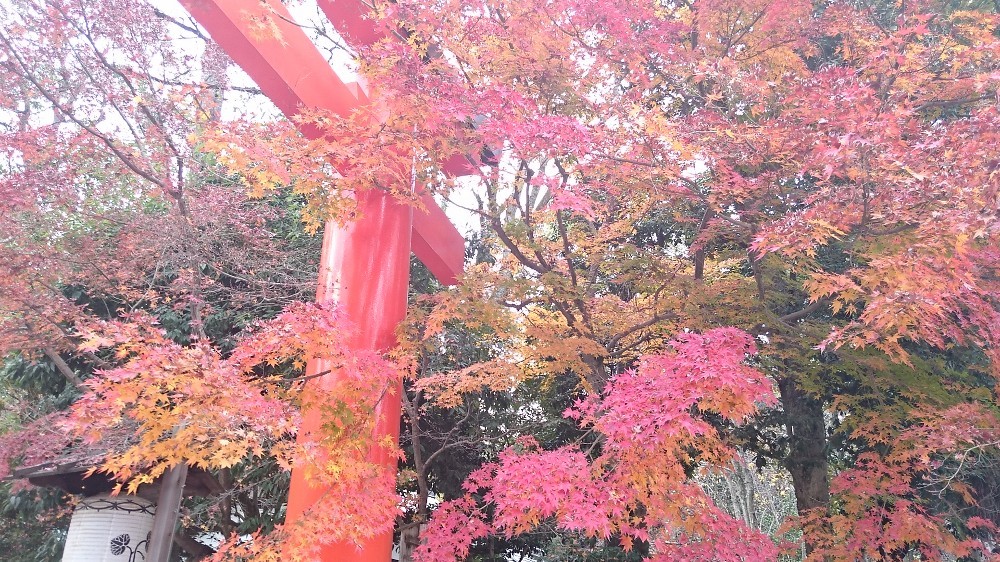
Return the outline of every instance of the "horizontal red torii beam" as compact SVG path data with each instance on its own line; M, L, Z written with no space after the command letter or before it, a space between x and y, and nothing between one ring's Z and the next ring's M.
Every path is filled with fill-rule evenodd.
M410 248L441 283L454 284L464 265L464 240L429 194L421 197L426 213L395 201L389 193L368 192L357 195L363 218L342 228L330 223L325 227L317 299L336 298L358 330L349 344L355 349L386 350L395 345L395 329L406 313ZM289 118L304 108L322 108L344 116L369 102L360 87L342 82L302 30L293 23L286 9L275 0L180 0L187 9L231 57L255 80L262 90ZM356 45L369 45L383 35L363 16L366 9L360 0L343 3L320 0L320 5L338 30ZM391 531L359 545L338 543L323 548L320 553L324 562L389 562L393 537ZM301 470L293 470L285 523L295 524L323 495L323 490L310 487ZM387 435L398 439L401 381L395 393L387 393L379 403L373 441ZM298 438L303 439L321 427L319 411L306 411ZM387 471L396 472L396 459L387 457L382 449L373 445L369 458L383 465ZM262 35L251 30L254 20L274 23L273 32ZM323 360L309 363L307 376L329 369ZM323 386L337 380L336 371L311 382ZM310 127L299 127L305 135L315 139L322 133ZM460 158L445 168L462 169Z
M302 29L295 25L287 11L280 3L243 0L181 0L181 3L227 53L258 85L262 91L288 117L296 116L302 108L320 108L346 117L352 110L369 104L367 97L357 83L346 83L340 79ZM464 268L464 239L430 195L425 194L420 199L427 212L416 211L413 218L413 252L440 282L451 285ZM363 2L334 2L327 0L319 2L325 13L339 26L338 30L358 44L370 44L382 36L370 21L362 18ZM266 19L274 24L275 34L250 29L250 23ZM316 138L321 134L312 127L300 127L308 138Z

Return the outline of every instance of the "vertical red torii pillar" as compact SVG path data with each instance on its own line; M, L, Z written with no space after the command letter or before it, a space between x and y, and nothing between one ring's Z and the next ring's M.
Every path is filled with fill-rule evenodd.
M364 218L344 228L330 223L325 227L317 299L336 298L359 331L351 344L357 349L385 350L395 345L394 329L405 314L408 285L409 256L411 249L440 281L451 285L463 268L464 240L430 196L423 196L426 213L396 202L390 194L369 192L358 196ZM294 24L283 6L274 0L180 0L223 49L255 80L265 94L290 118L304 108L322 108L344 115L369 102L359 87L342 82L301 29ZM356 43L369 44L382 36L363 16L365 8L361 0L319 0L319 5L343 35ZM324 562L389 562L393 540L390 532L361 545L335 544L323 549L321 557ZM300 471L293 470L286 522L294 523L324 492L309 486ZM379 406L375 437L391 435L398 439L400 400L399 393L384 397ZM254 20L269 16L278 28L274 37L263 37L249 29ZM320 428L317 412L304 418L299 438ZM376 458L389 470L396 471L395 458ZM314 360L308 368L309 375L326 369ZM338 374L332 373L314 382L322 385ZM302 129L308 137L317 131Z

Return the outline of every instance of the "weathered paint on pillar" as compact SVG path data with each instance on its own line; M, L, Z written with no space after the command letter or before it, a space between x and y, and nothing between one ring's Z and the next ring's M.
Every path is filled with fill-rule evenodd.
M329 224L325 232L317 301L335 297L355 326L356 333L351 344L354 349L388 350L396 344L395 328L405 315L409 277L410 236L412 208L397 201L390 195L382 193L368 193L361 202L362 219L345 227ZM388 533L370 540L360 548L353 544L335 544L326 546L322 551L321 559L325 561L388 562L392 546L392 534ZM286 521L296 522L322 496L322 489L311 487L304 477L302 470L293 470ZM401 380L394 392L384 395L376 411L378 418L372 441L389 436L398 440ZM306 412L299 436L300 440L309 438L309 434L320 429L320 413L313 410ZM369 458L395 473L397 459L387 456L383 448L374 446ZM327 369L323 361L314 361L307 367L307 376ZM335 372L318 380L317 384L326 385L338 380Z

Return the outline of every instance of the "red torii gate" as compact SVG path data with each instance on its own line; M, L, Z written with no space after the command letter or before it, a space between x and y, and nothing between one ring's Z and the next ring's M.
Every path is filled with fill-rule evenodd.
M463 268L464 240L429 194L422 197L426 214L394 200L390 193L370 192L358 195L363 219L342 228L330 223L325 227L316 300L336 298L358 329L351 346L357 349L387 350L395 344L394 330L406 313L410 249L442 283L452 284ZM241 66L285 115L291 117L304 108L322 108L344 116L370 102L357 84L345 84L337 75L280 3L273 0L180 0L183 5L225 51ZM371 22L363 18L368 8L359 0L317 0L320 7L342 35L356 46L370 44L384 36ZM325 562L387 562L391 556L392 536L389 532L358 547L352 544L335 544L323 549L321 557ZM310 487L300 470L293 470L286 521L293 524L321 497L323 490ZM374 437L390 435L399 439L400 392L381 399ZM270 17L278 29L277 37L262 37L248 30L253 18ZM304 418L299 439L320 428L319 413L313 412ZM388 470L396 471L396 461L373 447L371 455ZM307 368L307 375L323 371L327 367L314 360ZM338 375L332 372L312 384L323 384ZM314 138L318 131L302 128L303 133Z

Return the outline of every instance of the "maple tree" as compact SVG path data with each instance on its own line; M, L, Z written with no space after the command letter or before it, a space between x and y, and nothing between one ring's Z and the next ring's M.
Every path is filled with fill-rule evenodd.
M3 155L0 177L4 219L1 229L4 283L0 291L0 348L10 356L4 368L4 385L39 388L11 405L20 429L2 435L0 472L9 475L9 459L28 465L60 458L63 449L137 412L99 400L98 389L138 404L188 394L259 414L254 392L275 370L266 366L251 376L221 358L230 356L238 335L248 326L272 317L294 302L311 298L320 240L301 232L299 200L286 194L252 202L242 186L223 176L198 148L195 133L220 116L222 95L234 95L225 80L226 59L192 25L172 20L142 2L115 6L86 2L21 2L3 14L0 59ZM280 497L288 487L273 459L245 454L274 431L248 436L231 423L218 425L242 436L215 458L207 458L206 443L219 444L210 427L189 427L189 442L168 441L178 449L163 448L165 424L210 419L162 408L145 411L147 433L108 452L125 454L104 468L121 476L184 462L209 463L224 494L192 505L192 520L178 540L192 555L212 551L191 537L206 530L229 533L243 523L268 528L281 520L280 502L255 499L261 489ZM61 409L88 390L92 393L75 403L84 436L60 430ZM160 386L127 371L129 364L160 369ZM213 376L235 394L213 394L203 385ZM260 415L262 425L291 410L291 401L283 400L279 410ZM31 491L14 493L4 505L28 505ZM205 47L204 52L184 46L193 40ZM143 439L152 446L137 452L135 445ZM84 346L83 333L98 337ZM170 358L179 370L167 373ZM136 337L125 346L122 334ZM101 410L110 417L91 418Z
M69 423L91 440L124 415L137 425L139 440L108 459L103 468L135 487L181 462L222 471L252 460L327 467L313 475L331 489L307 523L225 543L215 557L279 558L282 545L307 560L315 541L357 540L398 524L417 561L476 558L488 547L533 554L557 544L615 559L772 560L797 545L765 534L715 505L698 475L732 465L740 447L782 465L791 477L808 559L991 557L1000 520L983 491L996 482L1000 184L996 153L1000 64L996 7L972 2L597 2L587 0L375 3L372 19L391 33L374 44L355 47L374 105L346 116L307 109L292 123L219 123L212 116L212 83L159 74L192 66L194 60L153 61L151 45L169 46L159 19L136 3L136 21L119 22L103 4L48 2L25 6L2 37L3 103L12 117L2 187L13 220L4 223L3 348L41 351L72 385L87 388ZM348 353L336 336L350 331L333 306L288 304L308 290L279 291L278 302L264 298L288 249L267 243L270 216L244 196L281 198L290 189L306 201L301 215L312 229L332 216L350 221L357 192L383 189L414 205L414 182L480 219L474 260L460 286L416 297L392 358ZM379 443L413 470L399 489L361 455L375 403L403 371L407 377L405 450ZM352 375L336 387L299 392L298 366L316 356ZM301 448L290 445L300 406L329 416L321 442ZM441 168L457 154L469 161L473 178L448 178ZM216 310L237 315L217 338L207 318ZM215 157L231 175L211 183ZM66 296L73 286L84 287L85 299ZM306 140L295 129L322 132ZM225 229L214 225L224 207Z
M449 318L487 328L507 355L417 383L448 405L478 388L508 389L518 381L572 373L586 393L602 393L609 380L679 329L734 324L753 330L775 347L760 359L777 377L791 447L784 457L794 481L800 511L831 508L823 398L836 390L817 378L829 373L891 371L890 363L867 356L869 346L915 369L911 344L977 348L987 356L977 363L994 372L996 305L996 161L990 154L996 118L995 13L946 4L848 5L713 3L626 6L580 3L469 5L458 2L431 6L403 3L384 6L384 15L408 37L408 45L388 41L361 53L372 84L390 109L381 139L411 143L427 178L456 149L481 166L478 212L496 249L497 262L475 268L459 291L442 295L423 336L432 341ZM934 403L913 399L877 422L909 424ZM946 540L922 546L911 540L868 556L891 557L909 549L951 549ZM330 128L350 146L350 120L334 120ZM878 449L873 434L854 431L854 442ZM636 243L649 228L652 240Z

